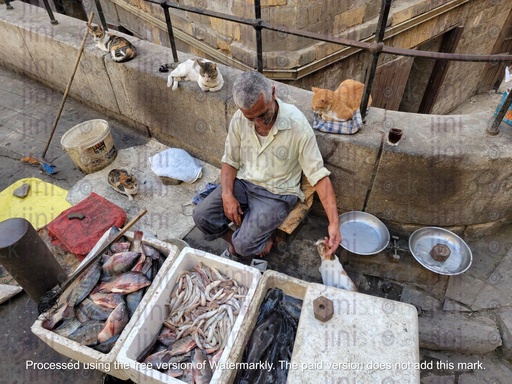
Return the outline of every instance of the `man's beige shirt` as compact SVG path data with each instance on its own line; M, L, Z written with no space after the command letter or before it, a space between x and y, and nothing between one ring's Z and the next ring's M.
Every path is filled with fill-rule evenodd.
M293 105L285 103L277 99L279 107L278 116L271 130L262 145L258 140L253 123L245 118L239 109L235 114L231 121L225 145L225 152L221 161L237 169L237 178L242 179L263 187L275 194L288 194L297 195L303 202L304 196L300 188L300 180L302 171L312 186L330 173L324 166L323 160L317 144L314 132L303 113Z

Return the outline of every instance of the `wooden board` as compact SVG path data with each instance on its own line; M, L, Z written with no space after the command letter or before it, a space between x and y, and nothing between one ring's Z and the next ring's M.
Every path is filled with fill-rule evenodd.
M384 64L378 67L375 76L371 93L373 101L372 105L375 107L391 110L399 110L400 104L407 82L414 58L412 57L401 57Z
M301 183L301 189L305 196L304 202L299 201L278 228L280 230L290 235L297 227L307 214L312 205L315 191L314 187L310 184L305 176L302 176Z

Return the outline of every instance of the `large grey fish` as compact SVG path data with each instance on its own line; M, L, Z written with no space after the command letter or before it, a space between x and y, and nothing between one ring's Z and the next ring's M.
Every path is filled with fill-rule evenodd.
M90 267L79 277L77 286L74 288L68 296L66 301L69 306L73 307L78 304L89 295L89 294L98 282L101 274L101 267L98 261Z
M94 346L93 345L93 349L106 354L110 352L115 344L115 343L119 337L119 335L117 335L101 343Z
M113 255L103 264L102 269L107 275L114 276L119 275L131 269L136 261L139 257L141 253L135 252L127 251L125 252L117 253Z
M252 333L248 343L249 349L246 360L245 361L249 363L254 363L260 360L262 355L272 342L277 335L277 331L281 328L282 318L275 312L273 312L264 320L257 324Z
M84 345L89 346L94 345L98 343L98 335L100 331L104 328L106 322L100 321L96 321L92 320L83 324L76 330L68 336L69 339L77 342Z
M122 302L124 301L123 296L119 294L110 293L96 292L89 295L90 300L92 300L95 304L114 309Z
M81 310L83 314L92 320L106 320L109 316L113 310L112 308L104 307L96 304L88 298L86 298L78 305L77 309Z
M192 366L194 381L197 384L208 384L212 377L212 370L205 350L203 349L196 348L193 355Z
M66 320L54 330L54 332L62 336L67 337L79 328L82 324L77 318L71 318Z
M122 332L129 320L128 311L125 303L123 302L116 307L109 316L105 323L104 327L98 335L98 342L102 343L115 336L120 334Z
M101 283L98 287L98 292L107 292L124 294L128 294L150 285L151 283L142 273L130 271L123 274L112 279L107 282Z
M144 295L145 291L145 289L141 289L139 290L131 293L127 295L126 296L126 302L128 311L130 318L132 317L135 311L142 299Z
M158 250L151 246L143 243L142 248L146 256L149 257L154 260L158 260L160 256L160 252Z
M85 314L79 307L76 307L74 312L75 314L75 318L79 320L81 323L85 323L90 321L91 319L87 316Z

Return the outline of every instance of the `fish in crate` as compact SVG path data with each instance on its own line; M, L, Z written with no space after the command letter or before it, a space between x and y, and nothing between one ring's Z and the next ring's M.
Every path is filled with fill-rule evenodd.
M69 290L68 295L62 295L61 299L56 308L46 313L41 326L46 329L103 353L109 353L120 335L128 323L142 299L147 288L152 282L165 260L165 256L152 246L142 243L143 232L135 230L133 243L127 240L113 243L107 252L85 271Z

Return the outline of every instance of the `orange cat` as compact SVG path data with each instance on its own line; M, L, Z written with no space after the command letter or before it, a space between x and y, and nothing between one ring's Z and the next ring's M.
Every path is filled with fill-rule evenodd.
M312 110L319 114L322 119L326 121L340 121L352 119L355 112L360 106L361 101L364 88L364 84L355 80L347 79L342 82L336 91L332 91L327 89L323 89L312 87L314 94L312 101ZM372 100L370 95L368 106L369 108Z

